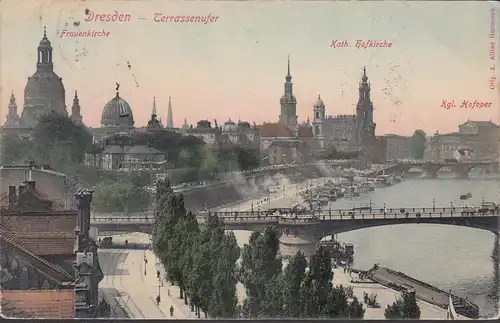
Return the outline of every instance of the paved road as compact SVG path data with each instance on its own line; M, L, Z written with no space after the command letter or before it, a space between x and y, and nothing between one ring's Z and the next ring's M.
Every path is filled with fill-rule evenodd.
M130 318L167 319L193 319L197 317L192 313L188 307L184 305L183 300L178 299L179 291L177 287L164 282L163 288L156 277L157 264L153 252L141 250L130 250L110 249L100 251L99 255L105 278L100 284L100 289L110 304L115 317L126 317L124 311ZM143 238L136 239L138 235L120 237L120 238L138 242L150 241L146 234ZM159 291L161 300L159 307L155 302ZM170 318L169 307L174 306L174 315ZM144 257L148 260L145 266ZM167 296L169 288L171 296Z

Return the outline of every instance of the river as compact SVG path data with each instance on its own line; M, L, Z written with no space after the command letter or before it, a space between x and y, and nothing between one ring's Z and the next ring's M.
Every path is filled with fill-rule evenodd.
M454 294L465 296L480 307L481 317L491 317L496 315L495 304L498 293L494 286L494 265L491 257L494 241L494 234L490 232L471 228L443 225L411 224L377 227L343 233L337 236L340 241L355 244L355 257L354 268L369 269L376 263L395 269L447 291L451 289ZM418 179L406 180L399 184L384 188L379 188L369 194L349 199L341 199L331 204L331 208L350 208L371 203L375 207L383 207L384 202L388 208L432 206L434 197L436 206L445 206L480 205L483 200L496 203L500 202L500 180L482 179L462 180L448 179ZM473 197L466 201L460 201L459 196L470 192Z

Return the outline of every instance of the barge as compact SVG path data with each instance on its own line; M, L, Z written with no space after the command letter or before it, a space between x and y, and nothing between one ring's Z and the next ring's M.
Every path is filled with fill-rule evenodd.
M408 291L412 288L415 292L417 298L428 303L447 309L449 304L450 295L451 296L456 313L463 316L474 319L479 318L479 307L468 300L451 294L441 290L429 284L408 276L406 274L387 268L376 265L366 273L368 278L379 284L403 293Z

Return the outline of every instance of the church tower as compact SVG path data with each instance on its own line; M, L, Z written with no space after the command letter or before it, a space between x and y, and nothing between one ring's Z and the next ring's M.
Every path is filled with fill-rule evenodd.
M373 119L373 110L374 110L370 95L371 87L366 74L366 68L363 68L363 74L359 86L359 95L358 102L356 106L356 130L357 128L356 137L357 149L359 153L359 164L358 168L362 167L366 167L377 158L378 142L375 136L375 129L376 125Z
M325 116L325 106L319 94L316 102L313 107L313 112L314 116L312 124L313 124L313 130L314 138L317 139L319 144L321 148L324 148L325 142L324 138L325 138L324 130Z
M280 100L281 112L279 118L279 123L286 125L291 129L295 129L297 122L296 106L297 102L295 97L293 94L293 83L291 82L292 78L290 71L290 57L288 57L288 72L286 77L286 81L284 85L284 93Z
M18 124L19 120L19 117L17 111L17 106L16 102L13 91L10 98L10 101L8 107L8 113L6 118L5 125L14 125Z
M83 124L81 112L81 107L80 107L78 95L76 89L75 91L75 96L74 94L73 104L71 110L72 111L71 116L72 121L77 125L81 125Z
M375 125L373 118L373 110L374 110L370 95L371 87L366 74L366 68L363 68L363 74L361 80L359 84L359 95L358 102L356 106L356 119L357 137L358 147L362 146L365 142L365 141L375 137Z
M166 128L170 129L174 128L173 123L173 117L171 101L171 97L169 96L168 108L167 115L167 119Z
M163 127L160 121L158 120L157 115L157 111L156 106L155 97L153 97L153 105L150 120L148 121L147 128L150 129L159 129L163 128Z

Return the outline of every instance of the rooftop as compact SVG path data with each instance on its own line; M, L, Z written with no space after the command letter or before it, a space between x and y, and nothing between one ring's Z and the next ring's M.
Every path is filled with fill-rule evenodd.
M25 318L29 317L34 318L57 318L70 319L75 318L75 299L74 290L1 290L0 293L2 314L8 317Z
M26 212L18 213L2 210L2 216L0 219L0 225L4 225L12 231L18 241L28 250L37 256L56 255L70 255L74 253L75 239L75 229L77 225L77 211L58 211L36 212Z

